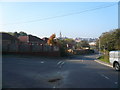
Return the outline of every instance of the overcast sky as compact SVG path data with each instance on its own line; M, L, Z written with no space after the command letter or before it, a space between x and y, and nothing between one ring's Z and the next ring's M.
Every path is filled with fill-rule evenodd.
M9 32L13 32L18 31L16 32L22 31L26 32L26 33L35 35L41 38L44 37L48 37L52 34L55 33L59 38L59 34L61 30L62 35L70 38L83 37L87 37L96 38L100 36L103 32L110 31L110 30L118 28L118 6L117 2L3 2L1 3L0 4L0 9L2 22L0 22L0 30L3 31Z

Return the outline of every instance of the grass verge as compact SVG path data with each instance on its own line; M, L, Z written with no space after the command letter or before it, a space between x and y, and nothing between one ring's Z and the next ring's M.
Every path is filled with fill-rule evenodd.
M104 56L100 56L98 59L104 62L109 63L110 63L109 60L109 56L107 55L102 55Z

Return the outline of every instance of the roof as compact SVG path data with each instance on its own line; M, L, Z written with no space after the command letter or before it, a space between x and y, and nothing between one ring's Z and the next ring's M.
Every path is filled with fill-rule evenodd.
M29 42L27 41L32 42L39 42L39 43L43 42L43 40L35 36L31 35L26 35L28 36L19 36L18 39L23 42Z
M45 37L43 38L42 38L45 43L48 43L46 42L50 39L49 38Z
M35 42L33 41L38 42L42 42L43 40L37 37L32 35L28 35L29 39L29 41L32 41Z
M25 36L19 36L18 39L22 42L27 42L29 40L27 38L29 37Z
M0 36L2 36L2 40L19 40L17 38L7 33L1 32L0 31Z

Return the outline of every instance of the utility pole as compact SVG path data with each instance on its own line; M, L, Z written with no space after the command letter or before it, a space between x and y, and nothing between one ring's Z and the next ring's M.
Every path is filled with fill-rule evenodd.
M100 37L99 40L99 57L100 55L100 43L101 45L100 41Z

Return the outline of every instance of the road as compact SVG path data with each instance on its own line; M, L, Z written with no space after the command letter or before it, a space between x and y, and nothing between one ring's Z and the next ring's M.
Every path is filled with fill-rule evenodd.
M2 60L2 87L5 88L117 88L118 86L118 72L117 72L112 68L102 65L94 61L98 55L96 54L94 55L76 56L68 58L53 58L39 57L27 56L3 55Z

